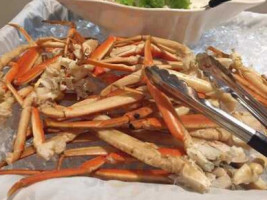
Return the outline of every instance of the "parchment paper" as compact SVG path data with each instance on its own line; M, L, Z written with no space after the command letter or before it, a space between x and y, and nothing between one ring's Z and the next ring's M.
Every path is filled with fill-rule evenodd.
M203 199L208 200L231 200L252 199L263 200L267 199L267 191L235 191L215 189L211 189L210 193L202 194L187 191L176 185L147 184L141 183L126 183L118 181L102 181L98 179L86 177L74 177L72 178L63 178L50 180L41 182L21 190L12 198L15 200L25 200L29 199L34 200L77 199L81 200L86 199L102 200L103 199L123 199L128 200L132 199L161 200L165 199L194 200L199 200ZM223 25L206 32L198 44L192 47L196 53L202 51L208 46L212 45L218 48L230 52L233 47L241 54L247 65L253 65L259 72L267 74L267 69L266 65L267 61L267 15L243 12L234 19ZM54 35L58 37L63 37L66 33L66 28L59 26L45 26L40 22L45 19L72 20L76 22L80 31L87 36L97 37L98 39L103 40L107 34L97 26L89 22L82 20L77 16L71 13L54 0L35 0L24 8L24 10L11 22L23 25L34 38L42 36ZM25 41L13 28L6 26L0 30L0 55ZM1 127L0 132L0 159L2 159L10 146L14 132L10 127ZM11 186L23 176L3 175L0 178L0 200L6 198L6 193ZM54 165L46 162L40 159L30 158L13 167L23 167L35 168L36 166L48 168Z

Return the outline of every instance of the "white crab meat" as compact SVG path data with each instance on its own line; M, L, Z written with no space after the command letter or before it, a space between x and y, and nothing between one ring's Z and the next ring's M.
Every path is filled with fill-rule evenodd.
M248 112L234 112L233 115L234 116L241 121L250 126L254 129L260 131L264 131L265 129L263 125L254 117Z
M82 59L82 55L83 57L82 52L82 46L79 44L73 44L74 51L73 52L73 53L77 59Z
M39 155L46 160L50 160L55 154L59 154L63 152L65 150L66 146L66 144L74 139L77 135L72 133L61 133L43 143L38 145L36 148L38 155Z
M212 187L220 188L227 189L225 188L230 188L232 184L232 181L230 177L225 170L226 169L221 168L217 168L212 172L216 177L212 182Z
M233 183L237 185L242 184L247 184L255 182L259 179L259 176L263 173L263 169L262 165L261 165L257 163L251 163L247 164L243 164L242 167L237 170L234 174L233 179Z
M67 71L66 73L71 76L73 77L74 81L77 81L87 76L91 70L87 67L77 65L77 61L75 61L71 59L62 57L60 63L61 65L65 67Z
M247 158L242 148L240 148L233 146L229 146L221 142L217 141L209 141L198 139L193 138L193 144L188 148L187 149L187 153L189 157L197 162L205 171L210 172L213 170L215 166L217 166L222 162L233 163L231 162L238 163L243 163L247 161Z
M82 44L83 50L85 56L89 56L97 47L99 43L97 42L99 41L92 39L88 39L90 40L87 40Z

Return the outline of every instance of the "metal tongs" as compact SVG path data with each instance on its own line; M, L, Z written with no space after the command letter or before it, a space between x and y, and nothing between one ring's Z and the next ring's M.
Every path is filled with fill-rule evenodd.
M231 0L210 0L208 4L209 5L204 6L204 8L208 9L216 7L222 4L223 3L230 1Z
M147 77L153 82L155 86L162 90L168 95L174 98L179 100L193 108L217 123L227 130L232 133L245 142L253 148L267 157L267 138L264 134L257 131L232 116L224 111L214 106L208 101L206 99L200 98L195 90L187 85L183 80L178 79L178 77L169 73L167 70L158 68L156 65L151 67L147 67L145 70Z
M218 89L223 92L228 93L234 98L243 106L257 119L261 122L263 126L267 127L267 109L263 106L257 101L245 90L240 85L236 80L232 74L231 71L226 68L218 61L213 57L204 53L202 54L198 54L197 56L197 60L199 64L200 69L203 71L205 76L208 77L211 82Z

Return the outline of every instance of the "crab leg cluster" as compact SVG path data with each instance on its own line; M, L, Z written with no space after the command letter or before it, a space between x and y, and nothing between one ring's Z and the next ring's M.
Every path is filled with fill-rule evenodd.
M239 83L243 86L245 90L253 96L264 105L267 106L267 81L265 76L260 74L253 69L251 68L245 67L242 62L242 60L239 54L234 51L230 54L228 54L224 53L217 49L213 47L209 47L208 49L213 52L216 57L219 61L221 60L223 64L224 64L232 71L234 76Z
M93 176L103 179L115 179L125 181L136 181L166 183L177 183L202 193L208 191L210 187L231 188L237 186L248 188L266 189L266 185L261 178L265 166L263 157L252 160L245 153L248 147L234 136L206 117L176 100L172 99L159 89L145 76L144 68L156 65L167 70L196 90L201 98L205 98L216 106L226 109L250 125L257 124L251 115L237 112L235 108L237 103L232 97L217 90L202 74L194 55L188 47L177 42L147 35L124 38L110 36L100 46L95 39L86 39L77 31L74 22L44 21L46 23L63 25L70 28L65 39L49 37L34 40L21 26L10 24L24 35L28 43L8 52L0 58L0 69L8 68L7 74L1 73L0 93L0 113L2 124L11 115L13 106L16 102L22 107L13 149L0 164L4 167L26 157L36 154L47 161L59 154L56 169L52 170L40 169L33 170L17 169L1 169L0 174L14 174L29 175L13 185L8 194L10 196L20 189L37 182L53 178L83 175ZM235 79L266 106L266 79L252 70L244 67L237 53L228 55L210 46L215 57L227 67L232 68ZM70 157L81 157L85 155L88 160L79 166L66 168L64 161ZM120 169L120 165L138 163L139 167L128 169ZM85 146L78 148L68 148L69 142L73 145L81 143ZM265 131L263 126L259 125L255 128ZM27 147L26 142L31 139L32 144ZM96 145L89 144L97 141L102 144ZM144 171L140 166L146 167Z

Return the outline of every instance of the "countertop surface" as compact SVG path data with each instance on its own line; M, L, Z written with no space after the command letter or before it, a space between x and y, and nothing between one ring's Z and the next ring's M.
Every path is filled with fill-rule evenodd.
M13 18L15 17L17 13L19 13L22 8L29 2L32 0L1 0L0 3L0 27L2 27L7 23Z

